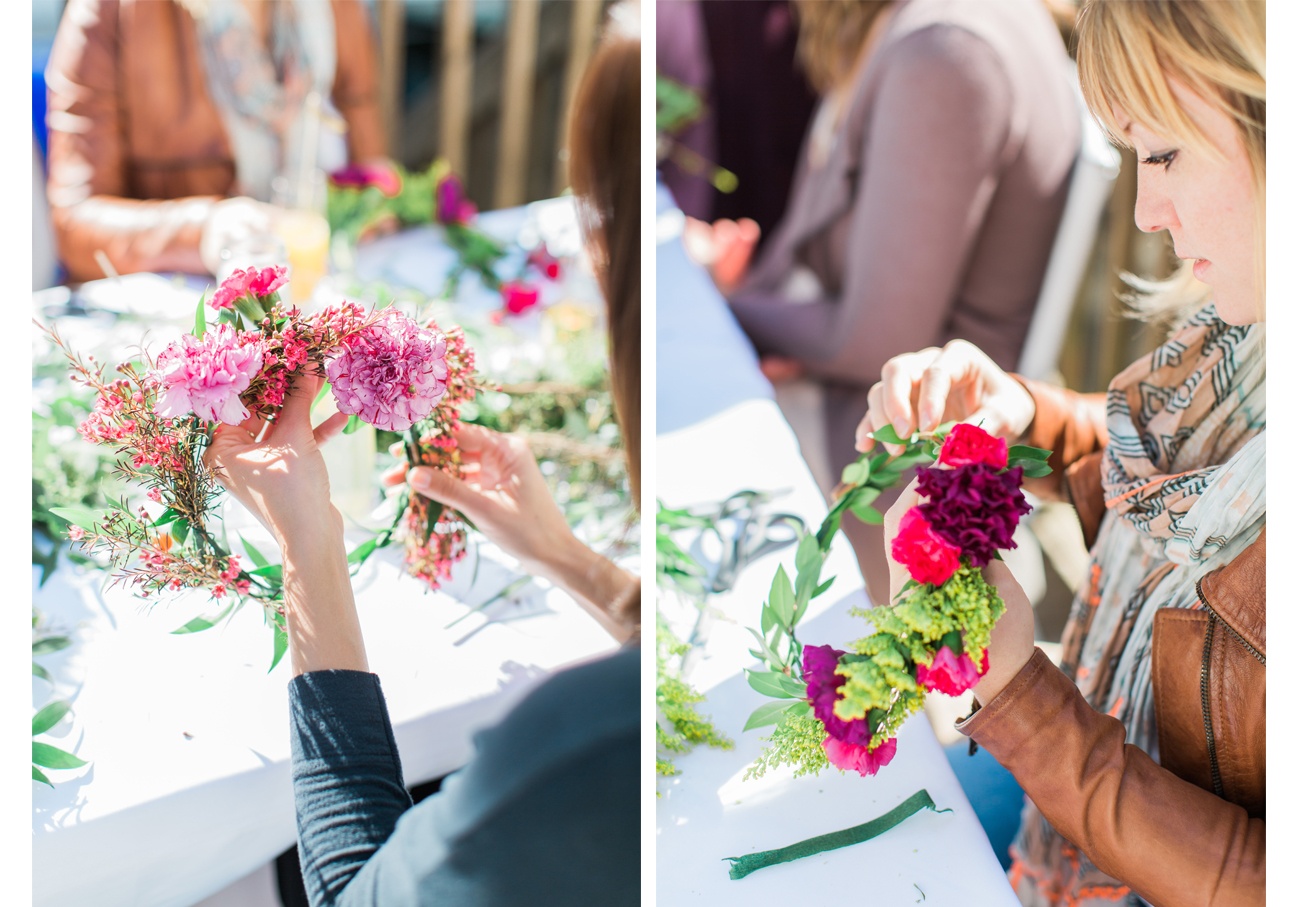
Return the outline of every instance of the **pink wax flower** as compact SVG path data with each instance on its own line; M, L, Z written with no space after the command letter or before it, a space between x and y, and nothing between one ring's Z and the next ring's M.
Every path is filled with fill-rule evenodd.
M504 283L500 289L506 310L511 314L518 315L538 304L539 296L539 290L535 286L518 281Z
M87 532L80 526L73 525L69 527L67 534L69 540L78 541L83 540Z
M983 650L979 668L965 652L956 656L948 646L942 646L929 667L921 664L917 665L916 679L919 684L927 689L953 696L959 695L974 686L979 678L989 669L988 652Z
M372 186L378 189L387 197L394 197L400 193L402 184L399 174L394 168L380 164L372 164L366 165L352 164L330 175L330 179L335 186L360 189Z
M1001 471L985 463L974 463L951 469L918 467L917 491L928 500L917 508L940 536L958 547L971 566L985 567L997 551L1016 547L1013 536L1021 517L1031 510L1021 490L1022 467Z
M967 423L959 423L953 427L944 440L938 462L947 466L956 467L976 463L984 463L996 469L1006 468L1008 457L1008 448L1005 440L991 435L978 427Z
M859 745L845 742L830 736L824 741L823 746L829 761L835 766L845 771L852 770L865 777L876 774L880 768L889 764L894 757L897 745L897 738L890 738L882 744L873 752L869 752L866 745Z
M262 343L254 332L238 332L231 325L217 324L209 329L201 340L189 335L167 347L160 355L151 377L161 389L154 410L163 417L180 418L192 412L205 421L237 425L249 418L249 412L239 399L239 395L246 390L261 368L264 352Z
M467 197L466 192L459 178L453 174L447 174L438 181L435 192L436 198L435 220L439 223L446 225L461 225L469 223L477 214L477 208Z
M423 328L404 315L393 311L348 340L327 362L326 371L339 411L358 417L378 428L403 432L415 422L427 417L446 392L448 372L446 359L447 341L442 333Z
M902 515L897 534L892 541L891 549L892 557L906 568L916 582L942 585L959 569L961 552L957 546L951 544L932 528L917 506Z

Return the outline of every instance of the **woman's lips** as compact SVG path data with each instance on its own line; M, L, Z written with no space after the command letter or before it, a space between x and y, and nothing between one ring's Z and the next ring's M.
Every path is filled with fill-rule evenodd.
M1204 259L1197 259L1192 268L1194 276L1199 280L1204 280L1203 274L1211 267L1211 261Z

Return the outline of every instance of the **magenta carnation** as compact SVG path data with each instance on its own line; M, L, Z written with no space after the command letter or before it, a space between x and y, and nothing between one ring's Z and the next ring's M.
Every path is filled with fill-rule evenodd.
M959 695L974 686L979 678L988 670L988 653L983 650L980 667L965 653L955 655L948 646L942 646L929 666L917 664L916 679L919 684L927 689L953 696Z
M807 699L811 702L814 714L823 724L830 737L852 744L866 745L871 738L867 721L862 719L844 720L838 717L834 711L839 689L847 680L844 676L835 672L843 651L829 646L804 646L802 660L802 675L807 684Z
M866 745L858 745L842 741L830 736L824 741L823 746L829 761L839 769L856 771L862 776L866 777L877 773L880 768L889 764L894 757L898 743L894 737L887 740L874 751L870 753Z
M959 423L952 428L943 442L938 462L948 466L955 467L977 463L984 463L996 469L1006 468L1008 457L1007 441L989 434L977 426L966 423Z
M435 192L436 198L435 218L438 223L448 225L457 224L461 225L470 222L477 214L476 206L468 199L463 186L458 177L453 174L447 174L437 183Z
M891 552L893 559L907 568L910 575L916 582L940 585L947 581L959 568L961 551L936 533L917 507L913 507L902 516L896 536L892 539Z
M263 346L255 332L237 332L231 325L219 324L209 329L201 340L189 335L167 347L159 356L151 377L160 389L154 409L159 415L169 418L182 417L192 412L205 421L239 425L250 416L239 397L261 370L264 352Z
M917 491L929 500L916 508L940 536L959 548L972 566L982 567L988 564L998 550L1016 548L1013 536L1020 518L1031 510L1021 490L1022 470L1020 466L1001 472L982 462L951 469L919 467Z
M331 174L330 179L336 186L348 188L362 189L372 186L378 189L387 197L394 197L400 193L402 184L399 174L394 168L379 164L362 165L353 164Z
M378 428L401 432L430 414L446 391L448 374L446 337L439 332L422 328L406 316L393 311L348 340L327 363L326 370L339 411L358 417Z
M505 308L511 314L521 314L538 303L539 291L535 286L519 281L504 283L500 289Z
M213 295L209 304L217 310L234 308L239 299L246 296L260 304L260 300L269 296L285 284L287 280L286 269L282 266L272 266L260 269L255 268L237 269L227 277Z

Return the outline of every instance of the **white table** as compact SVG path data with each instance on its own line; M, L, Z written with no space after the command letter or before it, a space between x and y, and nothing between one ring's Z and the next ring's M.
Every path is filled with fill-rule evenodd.
M758 626L760 608L778 564L791 567L793 548L755 559L740 575L732 591L709 600L718 613L687 677L707 698L698 708L736 741L732 751L701 747L674 760L680 774L657 781L657 897L661 904L787 905L828 892L867 904L993 905L1018 903L975 816L924 716L915 716L901 729L895 761L871 779L829 769L817 776L794 779L785 767L757 781L741 780L770 730L740 731L751 711L766 700L748 687L742 669L756 666L746 626ZM679 216L664 189L658 192L658 495L667 506L690 506L721 500L739 489L786 490L773 506L804 518L813 530L826 514L826 506L756 364L756 358L708 277L687 259L678 239ZM952 807L953 813L922 811L871 841L760 870L741 880L729 880L726 858L779 847L869 821L892 809L920 788L926 788L939 808ZM842 645L867 633L865 623L846 612L868 604L850 547L839 540L825 564L823 576L837 576L834 586L812 605L799 633L806 643ZM662 606L686 633L689 606L667 601Z
M73 647L40 659L57 681L53 695L43 680L33 680L33 708L55 698L71 699L74 710L51 741L91 762L80 770L50 772L55 788L33 783L33 884L35 905L95 904L99 907L186 907L239 879L293 845L295 838L287 715L288 658L268 673L272 637L252 603L225 625L199 634L175 636L169 632L212 608L205 594L188 594L150 604L119 588L104 590L105 573L78 571L64 564L41 589L33 569L33 599L52 629L73 636ZM535 683L555 670L611 652L616 644L570 597L537 581L479 614L468 612L514 580L512 561L491 545L483 542L456 569L454 582L435 594L403 573L398 545L374 555L354 580L371 669L382 678L408 785L442 777L471 757L471 735L501 718ZM379 241L359 263L362 276L385 270L388 281L416 279L425 293L438 290L450 258L436 250L433 231L422 230ZM191 323L197 291L168 287L158 278L137 282L132 298L150 297L160 314L152 335L161 341ZM502 236L533 218L522 210L482 218ZM238 527L263 553L275 551L268 536L243 513ZM499 301L464 288L471 307L492 309ZM97 332L85 323L66 332L92 342ZM563 287L570 294L583 278L574 273ZM123 327L123 336L138 338L143 326ZM551 204L541 209L541 217L563 217ZM482 559L475 584L470 583L476 556Z

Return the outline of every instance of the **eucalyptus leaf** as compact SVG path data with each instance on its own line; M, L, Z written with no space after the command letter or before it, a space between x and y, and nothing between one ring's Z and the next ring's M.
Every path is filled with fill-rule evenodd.
M85 761L70 753L48 744L32 741L32 762L36 765L53 769L68 769L80 767L86 765Z
M797 703L789 701L775 701L765 703L754 710L743 727L743 731L780 723L788 710Z
M71 710L71 704L65 700L57 700L48 704L34 714L32 721L32 735L34 736L45 733L55 726Z

